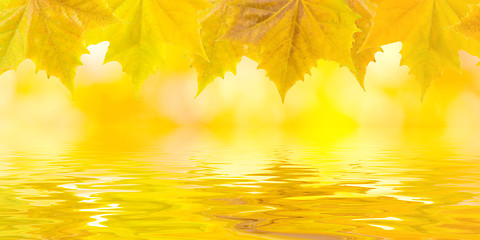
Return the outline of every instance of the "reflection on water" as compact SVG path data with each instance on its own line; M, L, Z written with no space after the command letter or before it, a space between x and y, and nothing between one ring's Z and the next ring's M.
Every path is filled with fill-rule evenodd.
M30 151L2 147L0 166L0 239L302 239L480 239L480 149L476 140L455 141L440 134L421 134L375 135L358 133L332 137L320 135L300 137L294 134L240 134L220 135L184 130L179 130L165 135L141 139L106 135L85 138L55 149Z

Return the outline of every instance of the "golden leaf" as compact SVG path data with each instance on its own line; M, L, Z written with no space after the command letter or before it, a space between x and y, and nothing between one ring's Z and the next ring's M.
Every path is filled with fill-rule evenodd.
M166 44L173 44L183 48L190 52L206 58L200 38L200 25L198 21L198 12L210 6L206 0L179 0L175 1L167 0L108 0L107 3L114 11L114 15L123 20L120 24L111 25L103 29L89 32L87 36L87 41L92 44L107 40L110 44L106 57L106 61L117 61L122 65L125 72L130 75L137 91L146 78L156 70L162 62L164 57Z
M194 55L192 64L198 72L198 81L197 96L205 89L205 87L218 77L223 77L226 72L236 72L236 67L245 53L244 45L222 39L219 39L227 32L231 20L232 10L228 4L229 0L224 0L217 3L208 13L201 23L202 28L201 33L203 43L208 60L198 55Z
M256 44L261 46L259 68L265 69L271 80L275 82L280 94L283 99L290 88L294 85L297 80L303 80L305 74L309 74L312 67L316 66L319 59L332 60L353 69L350 51L353 40L353 35L357 28L354 23L357 16L342 0L272 0L268 1L252 0L236 0L231 2L236 12L232 25L225 37L232 40L248 44Z
M407 65L420 83L422 90L422 96L430 85L432 81L439 77L449 67L459 69L460 65L458 51L463 47L465 39L462 35L455 31L452 27L460 22L461 17L465 16L469 9L468 5L479 1L477 0L406 0L401 1L379 0L373 0L377 5L377 9L372 21L373 25L361 50L400 41L402 42L402 65Z
M364 81L367 67L370 62L375 61L375 53L383 50L380 47L376 46L365 49L360 50L365 41L371 27L371 19L375 11L376 6L371 3L365 0L347 0L346 2L352 10L359 14L362 18L357 19L355 23L362 32L355 32L354 37L355 41L351 49L351 53L353 64L353 68L350 69L355 76L363 89L364 87Z
M81 55L88 52L86 48L83 34L87 29L113 22L114 18L102 0L10 0L12 1L0 1L0 7L2 11L0 17L0 73L10 69L14 69L19 63L28 58L34 61L38 69L45 69L47 74L57 76L68 89L72 91L76 67L81 64L80 59Z

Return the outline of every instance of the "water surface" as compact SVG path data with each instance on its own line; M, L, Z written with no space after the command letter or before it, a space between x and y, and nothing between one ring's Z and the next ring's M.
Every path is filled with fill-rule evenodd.
M219 134L182 129L148 138L99 134L30 150L4 144L0 152L0 239L245 239L480 239L480 141L476 138L451 137L443 133L426 133L374 134L357 132L348 134L310 134L306 136L284 132Z

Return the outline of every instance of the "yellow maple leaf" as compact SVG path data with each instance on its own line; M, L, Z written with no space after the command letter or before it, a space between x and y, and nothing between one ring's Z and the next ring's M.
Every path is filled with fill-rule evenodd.
M473 5L471 11L466 17L462 19L461 23L456 27L457 30L463 33L467 36L475 39L480 40L480 5Z
M319 59L332 60L353 69L350 51L353 40L353 34L358 30L354 23L357 16L346 4L344 0L272 0L268 1L254 0L234 0L231 5L237 10L231 27L225 37L232 40L250 44L257 44L261 47L259 68L265 69L271 80L275 83L283 100L289 88L294 85L297 80L303 80L305 74L309 74L312 67L316 66Z
M463 42L463 49L471 54L476 56L480 56L480 45L478 41L480 41L480 3L475 5L471 5L471 10L466 17L462 18L462 20L459 24L455 26L455 30L456 30L464 34L467 38Z
M76 66L81 64L80 59L81 55L88 52L86 48L83 33L88 29L113 22L114 18L110 11L101 0L12 0L10 1L0 1L0 9L2 9L0 17L0 73L10 69L14 69L19 63L28 58L34 61L38 69L45 69L47 74L57 76L67 88L72 92Z
M197 97L216 77L223 77L226 72L236 72L236 67L245 53L244 45L229 41L224 39L220 39L226 32L230 26L231 16L233 13L232 9L228 4L230 0L224 0L218 2L207 14L203 19L201 23L202 28L201 33L203 43L208 60L198 55L194 55L192 64L197 71L198 75L197 80L198 84L197 91Z
M463 35L455 31L453 26L459 23L461 18L468 13L470 4L480 2L477 0L405 0L401 1L379 0L373 0L377 5L376 13L372 19L372 26L366 40L361 49L361 50L400 41L402 42L402 65L407 65L420 83L422 90L422 97L432 81L441 76L445 69L449 67L459 69L460 65L458 51L465 47L465 39Z
M361 16L361 18L357 19L355 23L361 31L354 34L354 38L355 40L351 49L351 55L353 63L353 68L350 69L355 76L363 89L364 87L364 81L367 67L370 62L375 61L375 53L383 50L380 47L376 46L360 50L366 39L371 27L371 19L375 11L376 6L370 2L365 0L346 0L346 2L350 8Z
M200 35L200 25L198 19L198 12L211 6L206 0L179 0L175 1L167 0L107 0L108 6L114 10L114 15L123 20L123 21L117 24L111 25L103 29L92 31L87 34L87 41L90 43L98 43L102 41L109 41L110 45L106 55L106 61L118 61L122 66L125 72L131 76L137 91L145 79L157 69L164 59L166 44L173 44L183 48L190 52L205 57Z

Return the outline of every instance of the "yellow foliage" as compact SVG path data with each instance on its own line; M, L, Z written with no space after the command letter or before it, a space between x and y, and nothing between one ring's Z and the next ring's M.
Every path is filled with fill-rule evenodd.
M402 65L407 65L420 83L423 94L429 86L432 81L440 77L447 68L460 68L460 63L458 55L458 51L463 48L464 36L454 30L453 26L459 23L461 18L467 14L469 9L469 5L479 1L473 0L409 0L401 1L379 0L371 0L377 4L377 9L372 21L372 26L361 50L391 43L401 41L403 45L401 52L402 58Z
M362 31L354 34L355 41L351 49L351 55L354 67L350 69L357 79L360 84L364 87L364 80L368 64L375 60L375 53L381 51L381 47L377 46L372 47L361 50L360 49L364 43L368 33L371 27L371 19L375 11L375 7L372 3L365 0L347 0L346 2L352 10L353 10L362 16L356 22L357 27Z
M204 19L201 24L202 26L201 34L203 43L208 59L205 58L198 55L194 55L192 64L196 69L198 73L198 80L197 95L201 93L205 88L209 84L217 77L222 77L226 72L230 71L235 74L237 66L245 52L244 46L240 44L220 39L227 31L230 23L230 17L233 10L228 4L229 0L222 0L212 8Z
M467 36L475 39L480 40L480 5L474 5L471 10L467 17L463 18L461 23L457 26L457 30L458 30L463 33Z
M357 16L342 0L330 0L326 1L310 0L284 0L270 1L248 0L237 0L232 5L236 11L233 23L226 37L232 40L261 46L259 68L265 69L269 77L277 85L280 95L284 98L288 90L294 85L297 80L303 80L305 74L309 74L312 67L316 66L319 59L333 60L348 67L353 67L350 55L350 50L353 40L353 35L357 30L354 22Z
M200 37L200 28L197 12L210 6L206 0L180 0L176 1L166 0L107 0L108 5L114 10L113 14L122 20L117 24L108 26L106 29L98 29L87 34L87 41L90 43L98 43L104 41L110 41L110 47L106 57L106 61L117 61L123 66L123 70L132 77L132 80L137 90L141 85L148 75L152 74L161 64L165 55L166 44L174 44L186 49L189 52L198 54L203 57L205 56Z
M85 41L90 44L108 41L110 45L105 61L118 61L134 83L137 92L147 77L160 69L170 68L172 59L182 60L185 66L191 65L197 70L197 95L218 77L224 77L227 72L236 73L237 65L244 56L256 61L274 83L283 99L290 88L299 80L303 80L320 59L333 61L348 68L363 87L368 64L375 60L375 54L381 50L381 46L396 42L402 42L402 65L407 65L420 83L423 92L449 68L460 69L459 50L464 50L473 55L480 56L480 11L480 0L407 0L403 1L373 0L189 0L0 0L0 74L10 69L15 69L19 63L28 58L34 61L38 70L46 70L47 74L57 76L69 90L73 90L73 82L81 55L86 53Z
M90 28L107 24L115 19L102 0L17 0L7 1L1 0L0 5L0 47L0 74L7 70L16 68L20 62L28 58L34 61L38 69L47 71L47 74L57 76L69 90L73 90L73 81L75 77L76 67L81 64L80 59L81 55L88 52L85 45L83 33Z

